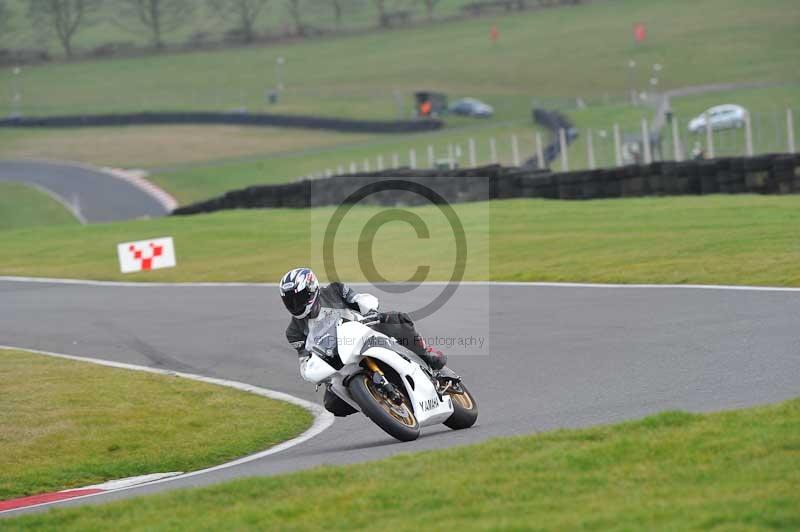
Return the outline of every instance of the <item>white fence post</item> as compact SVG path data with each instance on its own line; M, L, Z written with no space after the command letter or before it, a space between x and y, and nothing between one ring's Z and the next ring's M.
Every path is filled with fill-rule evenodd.
M476 144L474 138L469 138L468 143L469 157L470 167L477 167L477 163Z
M325 177L328 178L332 177L333 173L331 169L326 169L325 172Z
M355 162L351 162L350 165L350 173L353 174L358 173L357 168L357 166Z
M392 156L392 168L397 170L400 166L400 161L399 154L395 152Z
M787 131L787 143L788 153L795 154L795 145L794 126L793 111L791 107L787 107L786 113Z
M704 114L705 122L706 142L707 158L711 159L715 158L714 143L713 134L713 130L711 126L710 117L708 113Z
M616 166L622 166L623 162L622 157L621 134L619 124L615 123L613 127L614 144L615 154L615 158Z
M511 137L512 156L513 166L518 167L521 165L520 159L518 138L516 134L512 134Z
M672 122L672 129L673 151L673 157L675 161L680 162L684 159L679 132L679 125L677 117L673 117Z
M455 158L454 147L452 143L448 143L448 165L451 170L455 168Z
M745 152L747 156L754 156L754 150L752 132L752 126L751 117L749 111L745 111Z
M428 167L432 169L433 168L435 167L435 156L434 149L433 145L429 144L427 147L427 151Z
M409 152L409 167L412 169L416 169L417 165L416 156L416 152L414 149L410 149Z
M562 128L560 128L558 133L559 137L559 143L561 158L561 171L565 172L569 171L569 164L567 152L566 131Z
M646 118L642 118L642 124L641 122L642 132L642 139L643 149L644 163L648 164L652 163L652 157L650 139L650 134L648 124Z
M498 162L498 157L497 152L496 141L494 137L493 137L489 139L490 147L490 160L491 164L497 164Z
M593 132L590 127L587 131L587 156L589 169L593 170L596 169L596 165L594 148L593 137Z
M546 169L546 164L544 160L543 144L541 134L538 130L535 135L536 139L536 151L537 155L538 169Z
M342 175L345 173L342 165L338 165L337 168L337 175Z
M364 172L370 172L370 166L369 161L368 159L364 159L362 166Z
M384 169L384 160L383 155L379 155L377 158L377 170L379 171L383 171Z

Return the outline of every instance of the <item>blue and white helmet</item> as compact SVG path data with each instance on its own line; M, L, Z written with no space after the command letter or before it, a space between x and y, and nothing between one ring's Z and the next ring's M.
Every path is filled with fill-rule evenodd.
M288 311L296 318L301 319L318 312L318 306L319 284L313 271L309 268L301 267L289 271L282 278L279 286L282 300Z

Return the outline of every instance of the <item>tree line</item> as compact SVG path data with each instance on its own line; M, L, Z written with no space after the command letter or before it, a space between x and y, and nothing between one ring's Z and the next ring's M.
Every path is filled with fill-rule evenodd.
M150 43L155 49L165 48L165 36L190 23L201 2L190 0L24 0L25 10L23 16L12 17L8 0L0 0L0 38L8 34L21 22L17 19L25 19L33 26L39 35L56 38L68 58L74 55L73 40L80 31L103 20L109 20L122 29L146 33ZM285 9L291 21L293 33L304 37L311 27L306 23L309 12L328 9L338 29L347 13L351 13L357 8L364 7L363 0L205 0L208 12L221 22L230 26L244 43L251 43L257 38L256 25L268 4L275 4ZM405 2L408 6L421 3L428 19L433 19L435 9L440 0L365 0L374 11L378 26L385 27L389 25L391 9L399 2Z

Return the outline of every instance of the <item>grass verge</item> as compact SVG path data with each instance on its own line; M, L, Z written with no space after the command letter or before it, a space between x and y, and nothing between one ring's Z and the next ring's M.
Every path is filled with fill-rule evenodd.
M55 200L44 193L31 187L16 183L0 182L0 230L13 229L27 227L53 225L75 225L79 223L71 213Z
M800 286L800 196L735 196L718 196L623 199L576 202L525 199L453 205L469 239L466 280L563 281L630 283L690 283ZM0 232L0 274L138 281L234 281L273 282L289 268L303 263L324 272L318 253L323 227L333 212L332 208L304 210L255 210L77 227L54 227ZM373 251L377 271L391 281L409 279L420 264L431 265L429 280L449 280L455 255L451 229L435 207L410 208L430 227L430 239L420 239L410 226L396 221L386 225L376 235ZM116 243L166 235L175 237L178 268L126 275L118 273ZM360 231L380 209L360 206L347 215L337 236L337 268L341 278L352 281L365 279L355 258Z
M311 425L311 414L298 406L219 386L178 378L96 366L88 363L60 359L18 351L0 350L0 472L0 500L98 483L103 481L159 472L190 471L218 464L271 446L294 437Z
M104 505L54 511L7 522L11 529L42 530L145 529L149 530L204 529L352 530L373 527L376 521L393 530L415 530L441 522L455 530L554 530L577 529L628 530L797 530L800 520L800 399L772 406L706 415L671 412L617 425L495 440L477 445L396 457L371 463L342 467L327 467L280 477L247 479L201 489L187 490Z

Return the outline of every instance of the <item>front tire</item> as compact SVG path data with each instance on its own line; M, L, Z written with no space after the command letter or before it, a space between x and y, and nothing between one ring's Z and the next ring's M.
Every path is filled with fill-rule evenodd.
M420 436L420 427L413 413L406 402L399 406L394 404L379 391L372 380L371 376L366 373L361 373L352 378L348 386L349 393L365 415L388 434L401 441L414 441Z
M454 409L454 413L443 423L448 427L455 430L459 430L469 428L476 422L478 415L478 408L477 403L464 384L459 382L459 386L463 393L448 393L451 399Z

